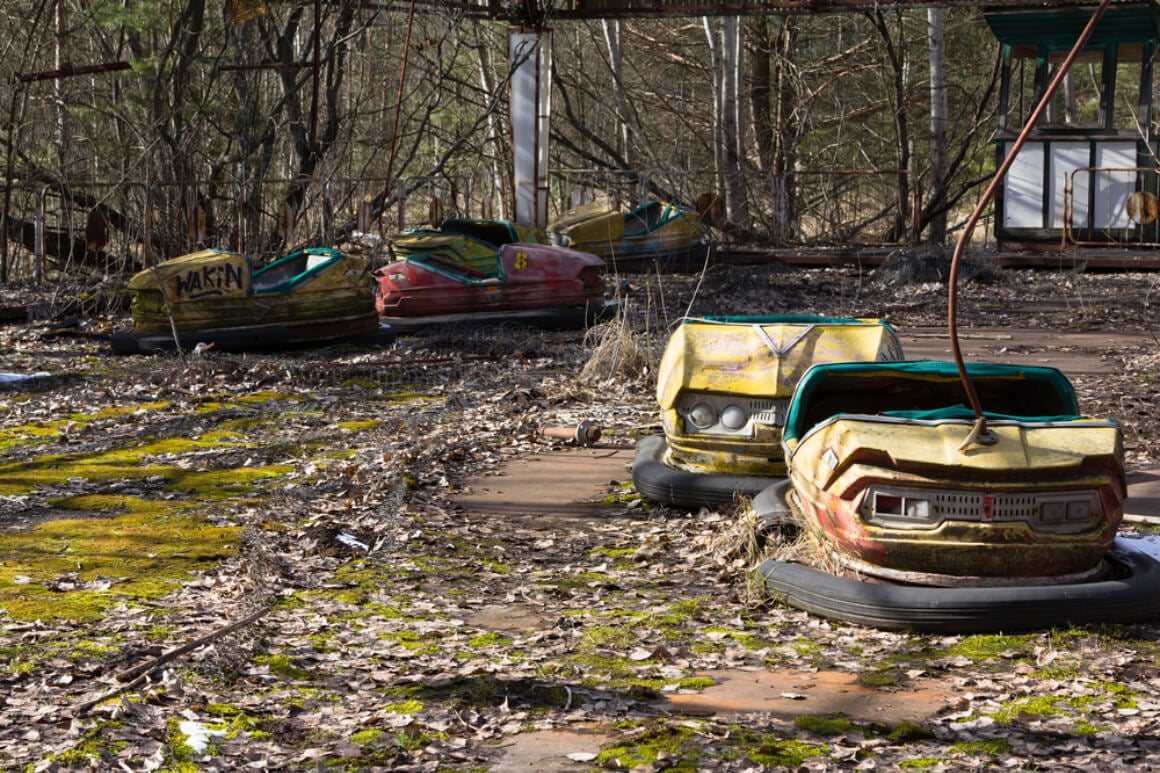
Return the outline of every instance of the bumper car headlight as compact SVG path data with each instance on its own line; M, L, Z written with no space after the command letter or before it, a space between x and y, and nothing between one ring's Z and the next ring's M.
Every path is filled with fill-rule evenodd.
M700 430L704 430L714 425L717 420L717 415L713 408L708 403L700 402L692 406L687 415L687 420L695 427Z
M705 393L687 392L679 397L674 407L677 414L684 423L688 432L737 438L752 438L763 427L779 427L783 425L788 403L788 399L781 399Z
M743 408L735 404L730 404L721 413L720 420L721 424L726 428L733 431L739 430L745 427L748 422L748 414Z

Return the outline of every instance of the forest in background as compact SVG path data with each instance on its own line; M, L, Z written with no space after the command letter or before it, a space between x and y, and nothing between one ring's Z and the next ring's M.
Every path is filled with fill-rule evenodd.
M8 36L0 50L0 77L9 85L0 108L4 168L2 282L32 275L35 252L57 269L122 271L208 245L240 248L260 262L302 245L340 244L356 230L389 232L425 221L433 197L446 215L512 218L506 23L407 3L368 4L351 0L11 0L0 11L8 27L26 34ZM932 56L931 10L882 7L851 13L574 21L542 16L553 37L550 176L553 215L592 195L625 207L648 195L692 205L703 192L721 196L727 208L721 236L736 241L777 244L944 241L943 215L971 207L992 166L999 47L976 8L940 9L946 51ZM945 128L932 117L932 85L947 98ZM945 131L947 158L932 150L932 138Z

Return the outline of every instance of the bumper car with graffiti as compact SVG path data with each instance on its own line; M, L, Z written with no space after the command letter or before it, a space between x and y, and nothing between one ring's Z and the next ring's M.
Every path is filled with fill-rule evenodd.
M502 221L450 220L437 230L412 231L392 239L392 262L375 270L376 307L383 320L401 332L440 323L521 323L550 328L578 328L588 326L614 311L615 305L605 301L604 262L589 253L541 243L542 232Z
M163 262L137 273L130 280L132 330L114 333L110 340L113 351L119 354L152 353L177 349L187 350L202 344L224 351L251 351L320 344L354 339L387 344L394 333L380 322L375 310L370 262L330 248L309 248L291 253L255 270L249 257L240 253L214 249L203 250Z
M771 490L762 503L768 518L779 508L806 532L820 565L837 568L831 573L793 562L769 560L759 567L767 591L790 604L826 617L888 629L959 633L1028 630L1074 623L1139 621L1160 612L1160 564L1145 554L1124 549L1116 540L1126 494L1122 433L1116 421L1082 416L1072 384L1055 368L971 363L965 371L985 410L985 423L978 424L954 362L829 363L812 368L799 380L787 412L782 438L790 485Z
M794 315L686 318L670 336L658 368L657 395L664 434L640 440L632 469L634 485L643 496L674 506L689 508L730 504L738 494L752 497L787 472L780 439L790 396L799 378L816 362L900 360L904 353L893 327L881 320Z

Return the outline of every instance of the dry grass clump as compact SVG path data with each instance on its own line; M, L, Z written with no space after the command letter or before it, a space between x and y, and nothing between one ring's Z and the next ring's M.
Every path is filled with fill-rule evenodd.
M766 600L760 576L755 569L767 560L792 561L815 566L821 553L816 540L805 530L790 524L779 527L761 523L748 498L738 496L733 508L732 515L712 537L706 551L715 564L724 566L737 575L739 596L748 603L757 604Z
M586 334L585 345L592 348L592 353L582 368L579 378L584 383L590 384L613 380L634 380L650 376L655 369L658 356L647 331L637 330L625 304L612 320L593 327Z

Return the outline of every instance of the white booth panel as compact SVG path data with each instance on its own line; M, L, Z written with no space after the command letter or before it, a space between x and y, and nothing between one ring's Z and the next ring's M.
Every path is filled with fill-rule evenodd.
M1064 228L1065 196L1068 184L1072 186L1072 209L1071 226L1077 229L1087 227L1089 218L1089 197L1090 175L1086 172L1073 174L1074 170L1091 166L1091 145L1087 142L1053 142L1050 147L1050 162L1049 193L1051 204L1049 228L1058 229Z
M1021 149L1009 169L1004 180L1003 225L1007 228L1040 228L1044 226L1042 213L1043 197L1044 148L1042 143L1028 142Z
M1094 227L1098 229L1119 228L1130 228L1132 224L1127 214L1126 207L1127 198L1136 189L1136 173L1132 171L1098 171L1096 177ZM1137 146L1134 142L1098 143L1096 147L1096 166L1101 169L1132 168L1137 165Z

